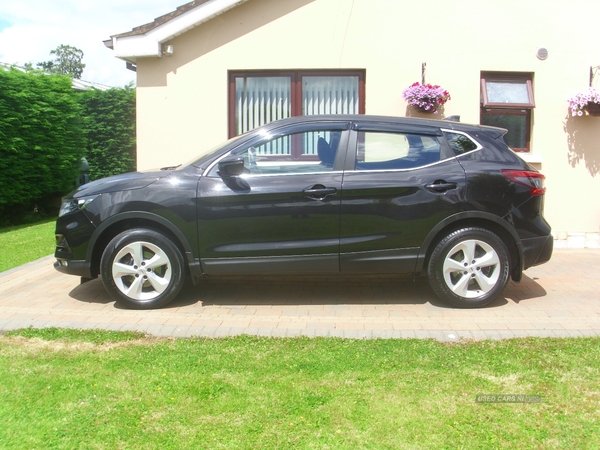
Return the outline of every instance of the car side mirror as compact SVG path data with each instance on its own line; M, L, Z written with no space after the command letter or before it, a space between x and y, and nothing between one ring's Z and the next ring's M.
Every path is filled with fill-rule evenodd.
M243 157L239 156L230 156L221 160L218 164L219 171L219 175L224 178L229 178L238 176L245 172L245 168L244 161Z

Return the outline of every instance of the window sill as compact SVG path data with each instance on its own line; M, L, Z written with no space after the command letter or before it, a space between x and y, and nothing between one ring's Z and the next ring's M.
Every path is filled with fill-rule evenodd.
M529 163L534 163L541 164L542 162L542 156L538 154L526 152L521 152L517 153L522 159Z

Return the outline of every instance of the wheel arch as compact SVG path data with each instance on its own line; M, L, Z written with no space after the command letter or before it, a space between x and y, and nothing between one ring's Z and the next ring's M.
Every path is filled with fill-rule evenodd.
M173 223L161 216L147 212L129 212L118 214L104 221L94 232L90 239L90 244L88 247L86 258L90 263L90 268L92 277L97 277L100 272L100 260L105 248L112 239L120 233L126 230L134 228L145 228L162 233L169 237L177 248L181 251L187 266L192 275L196 276L196 270L199 266L195 259L193 249L189 241L181 231Z
M500 237L505 244L509 252L511 265L510 272L512 280L517 282L521 280L523 263L523 250L520 239L515 229L507 222L498 216L488 213L476 211L474 212L465 212L456 214L445 219L432 229L425 239L421 247L417 258L416 273L420 273L428 264L434 249L441 240L450 233L464 227L478 227L490 230Z

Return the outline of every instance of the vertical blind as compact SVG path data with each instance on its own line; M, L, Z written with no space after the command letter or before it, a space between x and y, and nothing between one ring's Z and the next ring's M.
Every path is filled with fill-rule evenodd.
M359 85L357 76L304 76L302 79L302 115L333 114L357 114L359 102ZM331 145L331 133L327 132L314 133L306 133L302 154L316 155L318 153L317 148L318 139L322 137Z
M240 76L235 78L235 131L238 135L275 120L291 117L293 111L299 111L301 106L301 115L334 114L359 114L359 76L301 76L301 105L292 106L292 76ZM260 154L291 154L291 143L288 139L275 141L264 148L257 149ZM324 137L327 141L330 137L328 133L313 133L315 136L304 136L301 153L307 155L316 155L318 137Z
M238 135L275 120L291 117L291 77L237 77L235 80L236 94L236 131Z
M359 102L359 89L357 76L304 76L302 79L302 115L330 114L357 114Z

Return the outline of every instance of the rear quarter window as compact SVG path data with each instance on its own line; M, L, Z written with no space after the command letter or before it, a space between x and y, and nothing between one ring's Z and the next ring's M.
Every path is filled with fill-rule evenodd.
M467 134L455 132L444 131L443 133L450 147L455 155L458 156L481 148L481 146L469 136Z
M499 163L508 163L513 164L521 160L506 144L502 136L493 138L483 133L479 133L472 137L466 133L443 131L448 143L455 155L460 157L460 161L483 161ZM455 135L463 136L457 138Z

